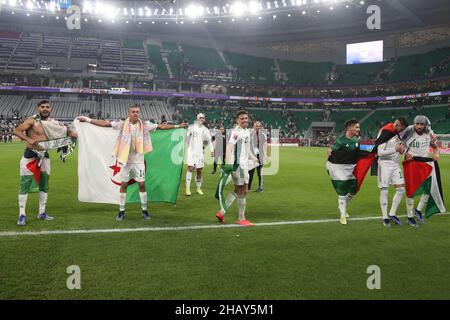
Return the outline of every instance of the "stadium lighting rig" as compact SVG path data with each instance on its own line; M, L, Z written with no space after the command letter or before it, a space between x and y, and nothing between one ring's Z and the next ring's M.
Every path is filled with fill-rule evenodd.
M240 20L245 21L254 21L261 20L265 17L276 20L272 18L315 16L327 10L331 12L364 6L365 1L361 0L237 0L185 0L137 1L79 0L0 0L3 10L13 14L23 13L28 16L43 15L54 18L65 14L67 9L71 5L76 5L80 7L82 14L82 19L88 19L88 21L99 21L103 19L112 22L122 23L139 22L163 20L163 22L178 22L185 20L201 22L212 21L219 23L226 21L233 22Z

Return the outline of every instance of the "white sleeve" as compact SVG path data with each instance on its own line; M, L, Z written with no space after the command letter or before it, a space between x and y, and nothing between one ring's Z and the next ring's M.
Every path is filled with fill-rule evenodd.
M232 132L229 140L229 143L235 145L237 143L239 136L240 135L236 132Z
M144 123L148 126L149 130L149 131L153 132L157 130L158 126L157 124L153 123L149 122L151 121L147 121Z
M378 146L378 150L377 152L378 156L385 156L390 155L396 153L395 148L387 149L387 143L383 143Z
M210 149L211 152L212 150L213 152L214 148L212 141L212 137L210 131L206 128L205 127L204 134L204 140L206 140Z
M124 123L124 121L111 121L110 124L111 122L111 127L115 130L122 130Z

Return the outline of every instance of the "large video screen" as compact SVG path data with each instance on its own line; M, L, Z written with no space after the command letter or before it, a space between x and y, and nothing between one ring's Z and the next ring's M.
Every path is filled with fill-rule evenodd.
M347 64L355 64L366 63L379 62L383 61L383 39L378 41L365 42L359 43L347 44L347 53L346 57Z

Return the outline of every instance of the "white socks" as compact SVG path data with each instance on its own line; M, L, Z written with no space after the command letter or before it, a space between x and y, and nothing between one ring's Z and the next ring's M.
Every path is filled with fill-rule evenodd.
M389 216L395 216L398 208L405 192L405 188L403 187L401 187L396 189L396 192L394 196L391 208L389 214Z
M46 205L48 194L46 192L40 191L39 194L39 214L41 214L45 212Z
M120 193L119 208L120 211L125 211L125 207L126 193Z
M201 188L203 180L201 179L197 179L196 181L196 185L198 189Z
M246 202L246 197L241 195L239 197L238 195L237 202L238 206L239 220L245 220L245 216Z
M340 212L341 216L345 216L346 212L347 200L347 196L340 196L339 194L338 199L338 205Z
M20 194L18 195L19 209L19 215L26 215L25 209L26 207L27 200L28 194Z
M414 203L414 198L411 198L407 197L406 200L407 212L407 216L408 218L412 218L414 215L413 211Z
M421 212L425 208L427 204L429 199L429 195L427 194L422 194L419 204L417 206L417 210Z
M380 205L382 213L383 219L387 219L388 217L388 211L387 213L388 207L388 188L380 188Z
M141 203L141 209L143 210L147 210L147 193L146 191L144 192L139 192L140 199Z
M186 173L186 187L190 187L192 176L192 172L188 171Z
M234 192L232 192L227 196L226 201L226 209L228 209L233 203L237 197L237 194ZM225 215L225 211L224 213L222 209L221 210L222 215Z

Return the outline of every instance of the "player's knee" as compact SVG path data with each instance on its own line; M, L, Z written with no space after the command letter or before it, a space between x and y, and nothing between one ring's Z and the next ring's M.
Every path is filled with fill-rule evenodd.
M388 192L388 188L386 187L381 187L380 189L380 193L385 194L389 193Z
M405 192L405 187L399 187L397 188L396 189L396 193L400 195L403 195Z

